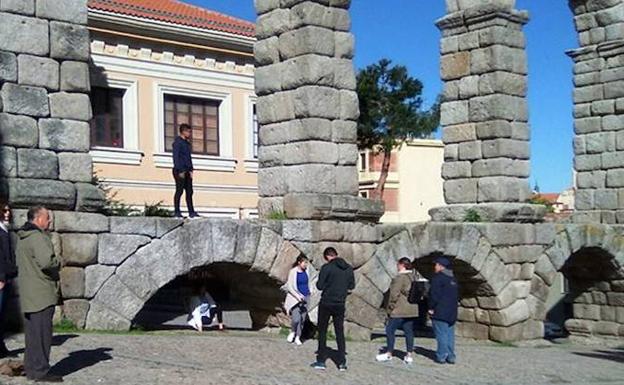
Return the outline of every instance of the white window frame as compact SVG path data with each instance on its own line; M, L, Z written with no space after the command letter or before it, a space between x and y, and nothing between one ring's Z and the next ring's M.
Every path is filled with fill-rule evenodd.
M155 96L156 130L155 147L157 150L154 156L154 162L156 167L163 168L173 168L173 159L172 154L165 151L165 133L164 100L165 94L195 98L215 100L220 102L219 109L219 156L198 155L194 154L192 156L194 169L198 170L202 170L226 172L235 172L237 161L233 157L232 97L231 93L213 90L201 90L182 87L160 83L155 83Z
M90 150L93 162L98 163L106 163L132 165L140 165L142 160L143 154L139 149L139 133L138 110L138 82L134 80L107 78L105 82L92 84L96 87L119 89L124 90L122 116L123 114L123 148L99 146L94 146Z
M246 149L245 168L246 172L258 173L258 157L254 156L254 119L253 110L255 105L257 105L257 96L253 95L248 95L246 103L246 131ZM259 138L258 140L258 148L259 146Z

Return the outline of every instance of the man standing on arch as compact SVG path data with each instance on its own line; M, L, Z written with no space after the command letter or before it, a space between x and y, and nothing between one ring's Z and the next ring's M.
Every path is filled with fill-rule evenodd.
M193 204L193 179L192 146L191 141L192 130L189 124L184 123L179 126L179 136L175 138L172 148L173 152L173 161L174 165L172 170L176 188L174 198L174 212L175 217L181 218L180 202L183 192L185 192L187 208L190 218L200 217L195 211Z
M314 369L325 370L326 366L325 362L328 356L327 345L326 347L327 332L330 316L333 321L338 351L338 369L341 371L347 371L346 358L346 347L344 329L345 304L347 295L355 288L355 281L352 267L343 259L338 257L336 249L332 247L327 247L323 253L324 259L328 262L321 268L317 283L317 287L322 293L318 309L318 340L317 361L311 365Z

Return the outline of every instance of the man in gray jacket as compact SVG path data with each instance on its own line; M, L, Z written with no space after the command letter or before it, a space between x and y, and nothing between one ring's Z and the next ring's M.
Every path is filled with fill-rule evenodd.
M54 252L54 248L50 238L46 232L50 223L50 216L48 210L41 206L35 206L28 211L28 222L18 232L18 241L16 250L18 270L18 283L20 295L20 302L25 321L25 348L24 367L28 378L37 382L63 382L62 377L51 375L50 371L49 359L52 341L52 322L55 306L58 302L58 285L60 264Z

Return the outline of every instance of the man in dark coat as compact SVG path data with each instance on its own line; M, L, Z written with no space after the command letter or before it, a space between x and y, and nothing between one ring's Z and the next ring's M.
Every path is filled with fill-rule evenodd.
M433 328L437 343L436 362L443 364L445 363L454 364L456 360L454 347L455 343L455 334L454 327L457 320L458 308L458 285L453 273L449 259L442 257L434 259L434 267L435 273L431 281L429 297L429 302Z
M173 154L173 176L175 181L176 187L174 198L174 211L176 217L182 217L180 206L180 201L184 191L186 194L186 201L188 213L190 218L194 218L200 216L194 211L193 200L193 171L191 136L192 132L191 127L187 124L181 124L179 128L179 135L174 141L172 146Z
M0 203L0 208L2 211L0 215L0 358L6 357L10 354L4 342L4 305L8 293L10 281L16 277L17 273L17 267L15 263L15 255L8 228L11 218L11 211L9 205Z
M327 247L324 252L324 258L327 262L320 270L317 286L318 290L322 291L321 298L318 309L318 340L317 361L311 365L313 368L322 370L326 369L325 362L328 356L327 348L326 344L327 332L330 317L332 318L335 332L339 356L338 367L340 371L346 371L346 346L344 332L344 321L346 297L355 287L355 281L352 267L343 259L338 257L337 251L332 247Z

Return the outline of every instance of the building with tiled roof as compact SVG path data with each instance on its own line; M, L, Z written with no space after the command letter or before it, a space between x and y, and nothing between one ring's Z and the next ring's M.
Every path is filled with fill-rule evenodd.
M91 153L98 178L107 186L116 199L128 205L137 207L160 202L167 208L172 208L175 186L171 171L172 165L171 146L180 123L189 123L193 129L192 146L193 150L195 203L197 210L204 215L236 218L255 215L257 203L257 127L255 119L254 69L253 49L255 30L254 23L175 0L89 0L88 25L91 37L91 95L94 118L91 125Z
M255 37L255 24L250 22L175 0L88 0L88 6L92 13L103 12L151 20L212 31L217 31L230 34L248 37Z

